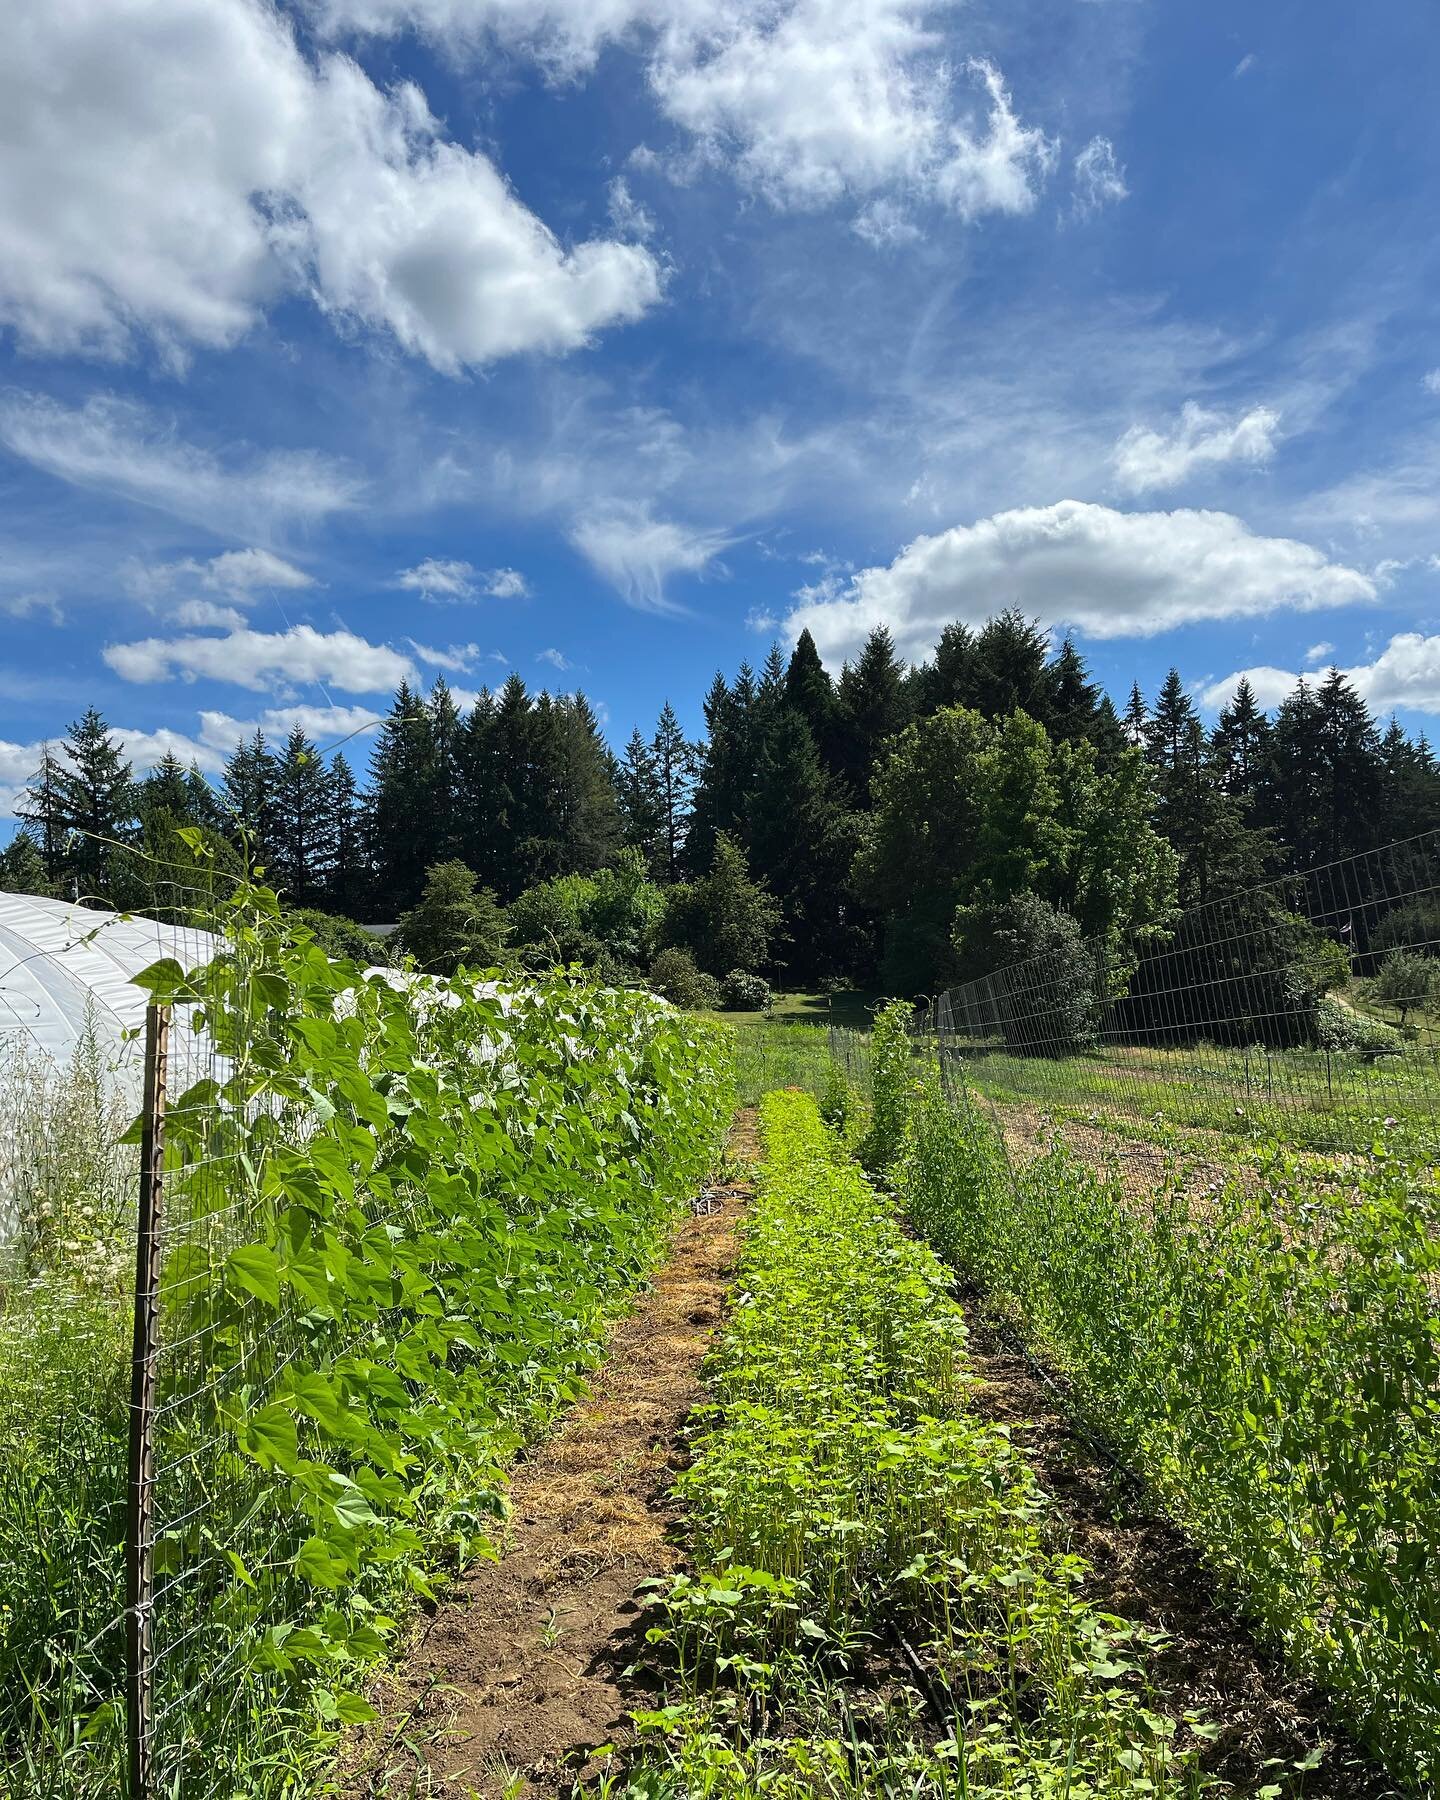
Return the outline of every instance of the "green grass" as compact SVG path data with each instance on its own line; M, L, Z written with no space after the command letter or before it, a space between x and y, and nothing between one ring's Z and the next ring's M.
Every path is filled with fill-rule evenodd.
M670 1656L665 1703L638 1718L651 1749L631 1778L631 1793L734 1797L874 1794L1099 1800L1190 1795L1202 1786L1180 1723L1153 1709L1144 1671L1149 1639L1135 1627L1092 1610L1082 1597L1084 1563L1049 1547L1047 1504L1003 1427L983 1423L970 1410L965 1325L936 1256L905 1234L892 1207L867 1181L805 1095L780 1093L763 1100L765 1151L726 1333L707 1370L714 1398L680 1487L691 1538L694 1571L663 1586L652 1640Z
M978 1093L1003 1104L1040 1106L1060 1117L1134 1127L1138 1135L1150 1135L1153 1128L1187 1128L1219 1133L1230 1139L1256 1141L1273 1135L1297 1148L1344 1150L1368 1147L1381 1128L1406 1127L1421 1142L1434 1144L1440 1111L1440 1058L1415 1048L1401 1058L1367 1062L1358 1055L1301 1050L1266 1053L1200 1043L1171 1050L1122 1046L1059 1058L1021 1057L1000 1050L961 1056L966 1078Z
M773 1019L779 1022L831 1026L852 1030L868 1030L879 1007L884 1004L883 997L865 990L840 990L830 994L807 992L775 992L770 1014L760 1011L731 1012L703 1011L696 1016L738 1024L758 1024Z

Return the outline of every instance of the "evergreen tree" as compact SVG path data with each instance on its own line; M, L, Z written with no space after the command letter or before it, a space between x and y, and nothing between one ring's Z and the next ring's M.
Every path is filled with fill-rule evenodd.
M912 678L911 691L915 716L924 717L943 708L970 705L975 692L975 639L970 627L955 621L943 627L933 658L916 669Z
M617 796L622 818L625 845L640 852L650 873L664 876L666 860L663 826L663 801L655 749L637 727L632 730L618 773Z
M290 732L284 751L274 764L274 881L289 902L298 907L315 907L324 897L334 863L335 848L329 774L318 750L298 725Z
M960 702L992 721L1010 717L1016 710L1022 710L1048 727L1052 682L1047 666L1047 637L1037 624L1012 607L986 622L974 639L969 696ZM1086 684L1083 663L1079 665L1081 684ZM1067 663L1066 680L1073 679L1073 668Z
M1263 801L1265 814L1288 849L1293 868L1303 871L1375 846L1381 819L1384 761L1378 732L1363 700L1339 672L1333 669L1317 691L1302 680L1278 709L1271 734L1267 781Z
M1211 750L1216 771L1226 793L1251 805L1255 803L1266 773L1270 732L1269 722L1258 704L1249 680L1242 677L1232 700L1221 710L1211 740Z
M447 977L453 976L461 965L475 970L495 965L501 953L506 930L503 911L490 890L480 887L474 873L462 862L454 860L430 867L425 873L422 894L415 907L403 914L392 937L396 948L412 957L424 972Z
M709 868L718 835L723 831L743 843L748 841L749 797L754 784L755 758L752 711L755 694L753 675L746 663L732 688L718 672L704 702L707 735L699 755L699 767L686 846L686 861L694 872Z
M96 709L92 707L70 729L58 775L61 815L70 837L66 871L83 901L108 898L110 861L114 850L132 839L136 828L136 786L131 765Z
M163 811L181 823L201 823L200 818L192 818L192 793L186 769L173 751L167 751L140 784L137 796L137 811L142 820L154 812Z
M780 903L780 936L791 981L804 984L845 971L853 959L854 903L847 896L848 873L854 850L854 830L838 784L822 765L809 725L797 710L787 704L779 709L761 748L752 807L752 867Z
M63 770L60 760L47 742L42 748L40 764L23 794L15 815L30 829L40 854L48 887L57 891L65 875L69 845L69 835L63 800Z
M670 884L680 879L695 779L695 748L685 739L674 709L668 699L663 706L651 744L659 800L661 860L655 872Z
M764 885L751 879L744 849L723 831L717 836L712 867L700 881L673 887L667 894L663 934L668 944L690 949L699 967L719 978L736 970L752 972L765 966L769 958L771 941L779 922L779 907Z
M832 776L844 773L845 763L844 727L839 699L830 676L824 667L811 634L807 628L800 633L785 672L783 701L807 723L822 764Z
M365 859L361 808L354 775L344 754L337 752L332 759L325 784L324 802L329 860L324 892L325 907L349 918L365 916L368 909L368 872Z
M1149 715L1138 680L1133 682L1131 692L1122 719L1123 728L1130 744L1138 749L1147 743Z
M609 865L623 843L623 821L616 793L613 758L609 754L592 707L582 692L555 701L558 750L553 794L548 800L554 822L558 853L556 874L588 874Z
M418 900L427 866L426 851L437 833L432 810L436 802L436 760L431 717L422 699L403 681L380 731L371 760L367 821L367 837L374 884L374 905L381 917L397 917Z
M44 858L38 841L28 828L22 827L0 853L0 893L47 896L53 893L46 871Z
M903 666L898 659L889 630L881 624L870 633L855 664L844 667L838 689L847 731L847 774L854 794L861 806L869 804L872 776L885 744L908 725L911 705Z
M1071 638L1067 636L1054 660L1045 668L1043 690L1039 696L1039 709L1035 714L1054 742L1098 741L1102 724L1102 703L1099 691L1090 679L1087 666L1075 647Z
M231 834L242 842L251 865L270 870L273 864L277 844L276 781L275 761L262 732L257 729L252 739L238 744L223 769L223 808Z
M1382 843L1399 842L1432 829L1440 819L1440 769L1424 735L1412 743L1393 715L1379 745L1382 768L1382 801L1377 833Z

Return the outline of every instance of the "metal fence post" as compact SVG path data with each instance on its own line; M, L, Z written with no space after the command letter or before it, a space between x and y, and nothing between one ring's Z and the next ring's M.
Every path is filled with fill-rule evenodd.
M125 1687L129 1800L153 1800L151 1731L154 1466L153 1429L156 1397L164 1188L163 1183L164 1124L170 1008L153 1004L147 1009L130 1404L126 1539Z

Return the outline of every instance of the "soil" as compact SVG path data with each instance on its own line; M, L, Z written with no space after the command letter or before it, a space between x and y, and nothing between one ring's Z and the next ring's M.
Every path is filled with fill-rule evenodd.
M516 1470L510 1489L511 1513L499 1561L472 1568L445 1596L422 1627L404 1667L372 1699L383 1719L361 1736L343 1790L353 1800L429 1795L504 1800L569 1795L576 1777L595 1773L594 1748L631 1742L628 1712L647 1701L628 1671L639 1653L640 1585L675 1569L681 1560L670 1488L684 1458L682 1428L700 1393L700 1365L718 1325L749 1185L738 1181L705 1189L672 1241L670 1256L616 1327L590 1394ZM739 1113L729 1142L731 1158L750 1163L759 1155L755 1114Z
M1019 1349L1007 1329L986 1315L981 1295L964 1293L971 1359L981 1379L968 1402L981 1416L1008 1425L1014 1442L1055 1502L1056 1527L1090 1567L1086 1596L1101 1609L1167 1635L1152 1667L1165 1710L1175 1716L1192 1709L1220 1729L1201 1766L1244 1796L1273 1781L1306 1800L1398 1800L1399 1791L1368 1754L1334 1728L1333 1708L1323 1693L1290 1672L1253 1639L1224 1599L1192 1544L1171 1524L1150 1510L1136 1477L1118 1469L1079 1433L1067 1413L1062 1387ZM1324 1753L1319 1767L1284 1786L1285 1772L1318 1748Z

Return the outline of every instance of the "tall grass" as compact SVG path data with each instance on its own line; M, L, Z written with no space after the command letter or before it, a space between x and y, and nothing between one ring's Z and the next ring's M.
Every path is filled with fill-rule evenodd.
M113 1770L119 1724L113 1703L120 1675L128 1356L135 1154L118 1143L131 1117L132 1096L108 1068L92 1020L65 1069L11 1039L0 1052L0 1792L30 1800L99 1794Z

